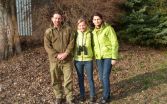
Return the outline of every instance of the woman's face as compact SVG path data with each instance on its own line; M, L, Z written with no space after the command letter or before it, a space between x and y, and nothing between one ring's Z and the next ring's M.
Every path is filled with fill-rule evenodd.
M100 28L100 27L102 23L102 19L98 16L93 16L93 24L94 24L96 28Z
M87 23L86 25L85 21L81 22L78 24L78 30L82 32L85 32L87 28Z

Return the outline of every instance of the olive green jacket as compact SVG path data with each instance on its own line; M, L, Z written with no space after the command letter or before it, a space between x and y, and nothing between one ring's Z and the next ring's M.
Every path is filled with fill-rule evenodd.
M118 47L119 47L117 38L116 34L114 30L111 26L106 23L104 23L101 27L100 29L96 29L96 27L93 31L94 47L94 54L96 59L101 59L108 58L117 59L118 57Z
M45 32L44 37L44 47L47 53L48 53L49 61L54 62L66 62L72 60L72 56L71 53L73 52L74 44L74 38L73 33L70 27L68 26L63 26L59 29L52 27L48 28ZM63 61L59 61L56 57L57 57L58 53L62 53L64 52L68 53L68 57L64 60Z

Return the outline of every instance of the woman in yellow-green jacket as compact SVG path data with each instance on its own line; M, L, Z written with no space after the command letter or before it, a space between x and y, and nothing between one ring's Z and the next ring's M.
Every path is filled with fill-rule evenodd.
M117 57L118 59L118 43L116 34L113 28L108 24L103 21L103 18L101 14L99 13L94 13L92 17L92 21L94 25L93 33L94 47L94 53L96 60L96 62L98 69L99 76L103 87L103 94L100 101L100 104L103 104L108 103L106 102L110 100L110 76L112 65L114 65L116 62Z
M78 77L78 81L80 90L80 100L82 103L85 99L85 95L84 80L84 70L85 70L87 75L89 84L90 92L90 103L93 103L95 99L95 90L93 76L93 59L92 38L92 34L88 27L88 25L85 18L82 18L78 20L77 25L77 33L75 33L75 41L74 58L74 65L77 72Z

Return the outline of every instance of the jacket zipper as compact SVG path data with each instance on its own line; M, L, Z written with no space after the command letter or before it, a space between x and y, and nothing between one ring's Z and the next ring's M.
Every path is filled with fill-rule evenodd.
M97 31L96 33L98 44L100 55L100 60L101 58L101 49L98 36Z
M83 46L84 34L82 32L82 49L83 47ZM84 50L83 49L81 56L82 54L82 62L83 60L83 54Z

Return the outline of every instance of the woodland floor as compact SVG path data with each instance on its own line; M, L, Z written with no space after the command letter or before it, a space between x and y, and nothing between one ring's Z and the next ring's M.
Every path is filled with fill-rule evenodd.
M137 46L123 45L120 51L119 63L113 67L112 73L110 78L111 80L111 86L112 98L110 104L167 104L167 52L165 49L161 50L157 50L149 48L145 48ZM0 104L54 104L55 100L55 97L52 90L50 78L49 67L49 62L47 58L47 54L42 46L39 46L34 48L26 48L21 55L16 56L6 61L0 62ZM100 96L102 91L100 81L99 83L97 72L95 68L94 74L95 86L96 86L97 100ZM73 79L74 85L74 95L77 97L79 93L76 74L74 68L74 75ZM87 79L85 79L86 92L89 89Z

